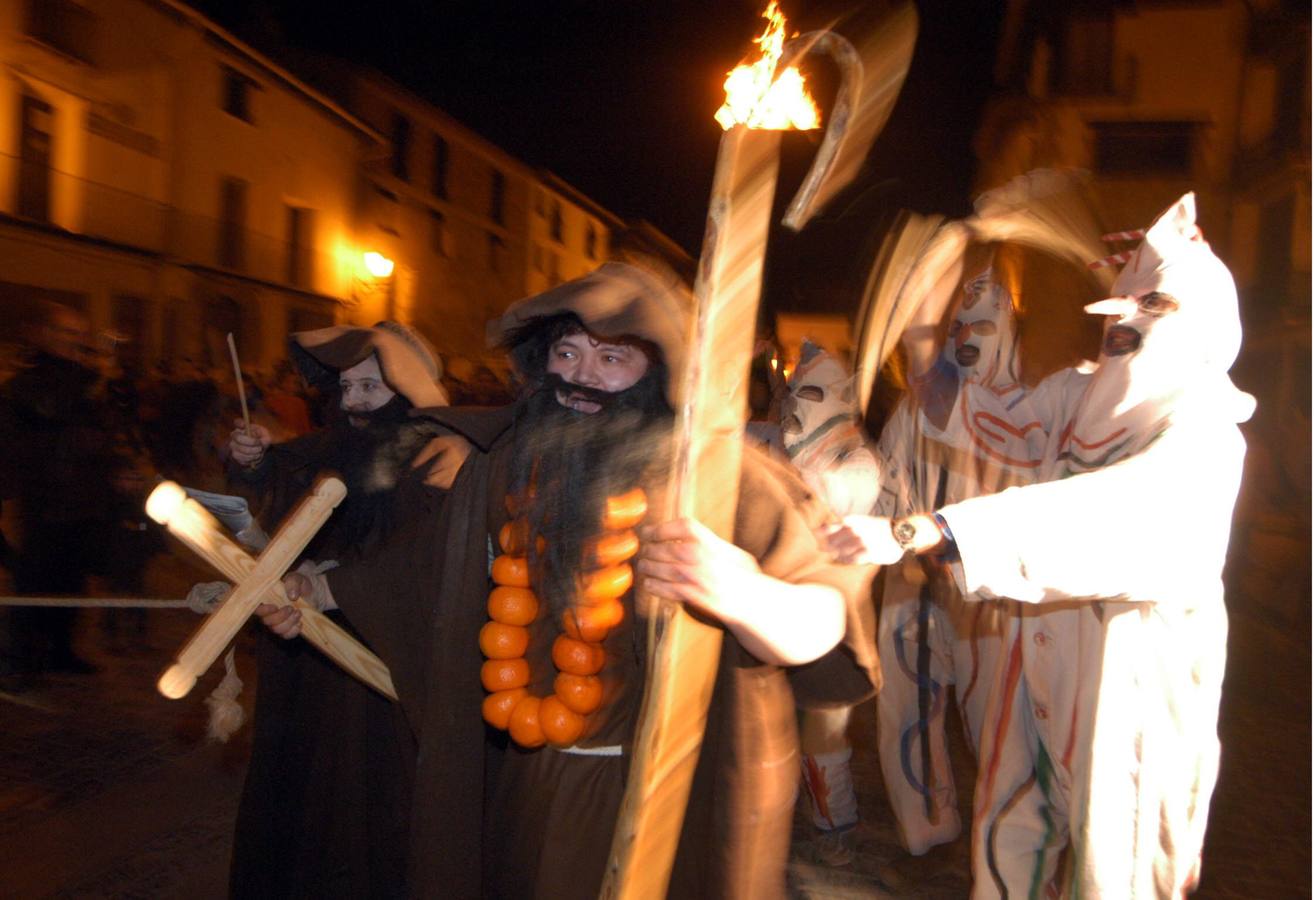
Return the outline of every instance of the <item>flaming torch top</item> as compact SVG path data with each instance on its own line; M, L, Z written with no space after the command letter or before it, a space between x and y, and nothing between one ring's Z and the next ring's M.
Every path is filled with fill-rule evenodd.
M726 131L739 123L753 129L783 130L788 129L809 130L819 127L820 117L816 105L807 92L802 73L792 65L778 74L776 70L785 42L785 17L779 10L776 0L771 0L761 16L769 21L763 33L753 41L761 47L761 55L756 61L739 65L729 73L724 85L727 99L715 115L717 121Z

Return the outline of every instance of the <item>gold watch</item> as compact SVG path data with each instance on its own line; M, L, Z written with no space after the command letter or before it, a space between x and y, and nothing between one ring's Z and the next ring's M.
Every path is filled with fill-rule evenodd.
M895 541L905 553L915 553L915 541L917 533L917 528L907 517L891 521L891 527L892 535Z

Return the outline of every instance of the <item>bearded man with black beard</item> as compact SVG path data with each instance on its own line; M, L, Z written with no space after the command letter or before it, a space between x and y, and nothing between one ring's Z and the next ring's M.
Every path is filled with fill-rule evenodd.
M704 743L670 887L671 896L782 896L798 765L794 704L851 704L873 692L876 662L867 621L871 569L833 564L814 535L825 515L787 468L746 449L733 544L720 540L696 521L661 521L675 397L673 373L682 370L691 304L682 286L648 264L611 262L586 276L514 305L489 328L492 340L508 349L525 389L516 405L499 410L437 409L422 413L465 437L472 448L449 492L417 503L376 557L319 575L293 574L284 580L289 592L327 608L339 604L388 665L420 745L410 843L409 892L417 897L597 897L632 755L645 674L646 608L624 578L613 597L621 615L590 638L578 594L583 576L596 574L608 500L642 487L650 512L638 530L638 555L629 561L643 598L682 602L726 631ZM496 604L489 590L508 581L498 551L521 530L525 563L520 576L534 594L516 652L502 654L481 639ZM566 675L595 686L596 697L575 731L564 737L548 721ZM591 647L592 674L580 675L555 650L570 632ZM300 613L263 607L265 623L284 637L298 634ZM513 681L489 684L485 674L507 663ZM516 710L499 717L496 700L516 700ZM534 715L534 728L519 728L522 706Z
M404 895L405 842L415 750L413 737L396 705L353 678L305 642L279 642L262 629L257 650L259 673L251 759L238 812L230 877L230 895L236 897L394 897ZM445 404L437 357L419 337L398 323L382 322L371 328L336 327L292 334L289 353L305 378L335 403L326 429L271 446L269 432L258 424L247 430L239 419L229 441L229 484L251 500L265 531L272 532L319 478L335 474L346 483L348 495L306 548L299 566L317 571L369 553L390 532L400 487L409 484L413 463L437 430L430 420L409 418L412 407ZM341 624L351 628L340 613L329 613Z

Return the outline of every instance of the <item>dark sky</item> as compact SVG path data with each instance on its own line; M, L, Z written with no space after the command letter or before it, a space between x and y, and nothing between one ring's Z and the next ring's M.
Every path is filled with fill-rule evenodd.
M201 0L200 9L259 46L271 38L375 66L528 163L550 169L623 217L649 219L692 252L697 250L720 131L711 117L721 100L723 75L746 54L761 26L761 0L643 3L621 0L542 2L399 0L381 3L327 3L317 0ZM956 213L966 201L972 166L969 141L988 84L999 4L982 0L925 0L919 3L922 25L914 63L895 114L875 154L881 170L870 173L877 180L895 179L907 204ZM807 30L847 11L845 4L785 0L792 27Z
M672 0L663 4L627 0L571 0L455 2L416 0L370 3L293 0L194 0L199 9L263 50L279 44L323 52L377 68L532 166L551 170L624 219L646 219L697 257L721 131L711 117L722 101L724 74L752 51L766 0ZM778 227L771 236L764 287L764 316L781 309L851 313L883 234L898 207L960 216L967 212L974 165L970 144L989 85L1003 0L917 0L921 26L912 64L894 113L854 185L798 237ZM865 10L858 0L784 0L791 30L808 31ZM777 202L782 211L812 159L814 144L798 134L786 139Z

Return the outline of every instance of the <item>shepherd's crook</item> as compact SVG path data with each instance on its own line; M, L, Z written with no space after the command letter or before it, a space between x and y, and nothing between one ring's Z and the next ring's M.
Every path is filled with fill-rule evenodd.
M724 134L719 152L703 248L694 290L697 308L686 368L681 375L681 409L667 517L695 517L725 540L733 537L749 366L756 327L756 312L777 173L780 133L736 125ZM650 619L649 668L631 768L601 896L658 899L666 894L717 671L723 631L699 622L677 605L666 605ZM861 51L833 32L808 34L793 42L793 56L811 49L832 54L840 67L842 82L823 146L784 223L797 230L858 170L870 143L889 115L912 53L917 18L910 3L899 8Z

